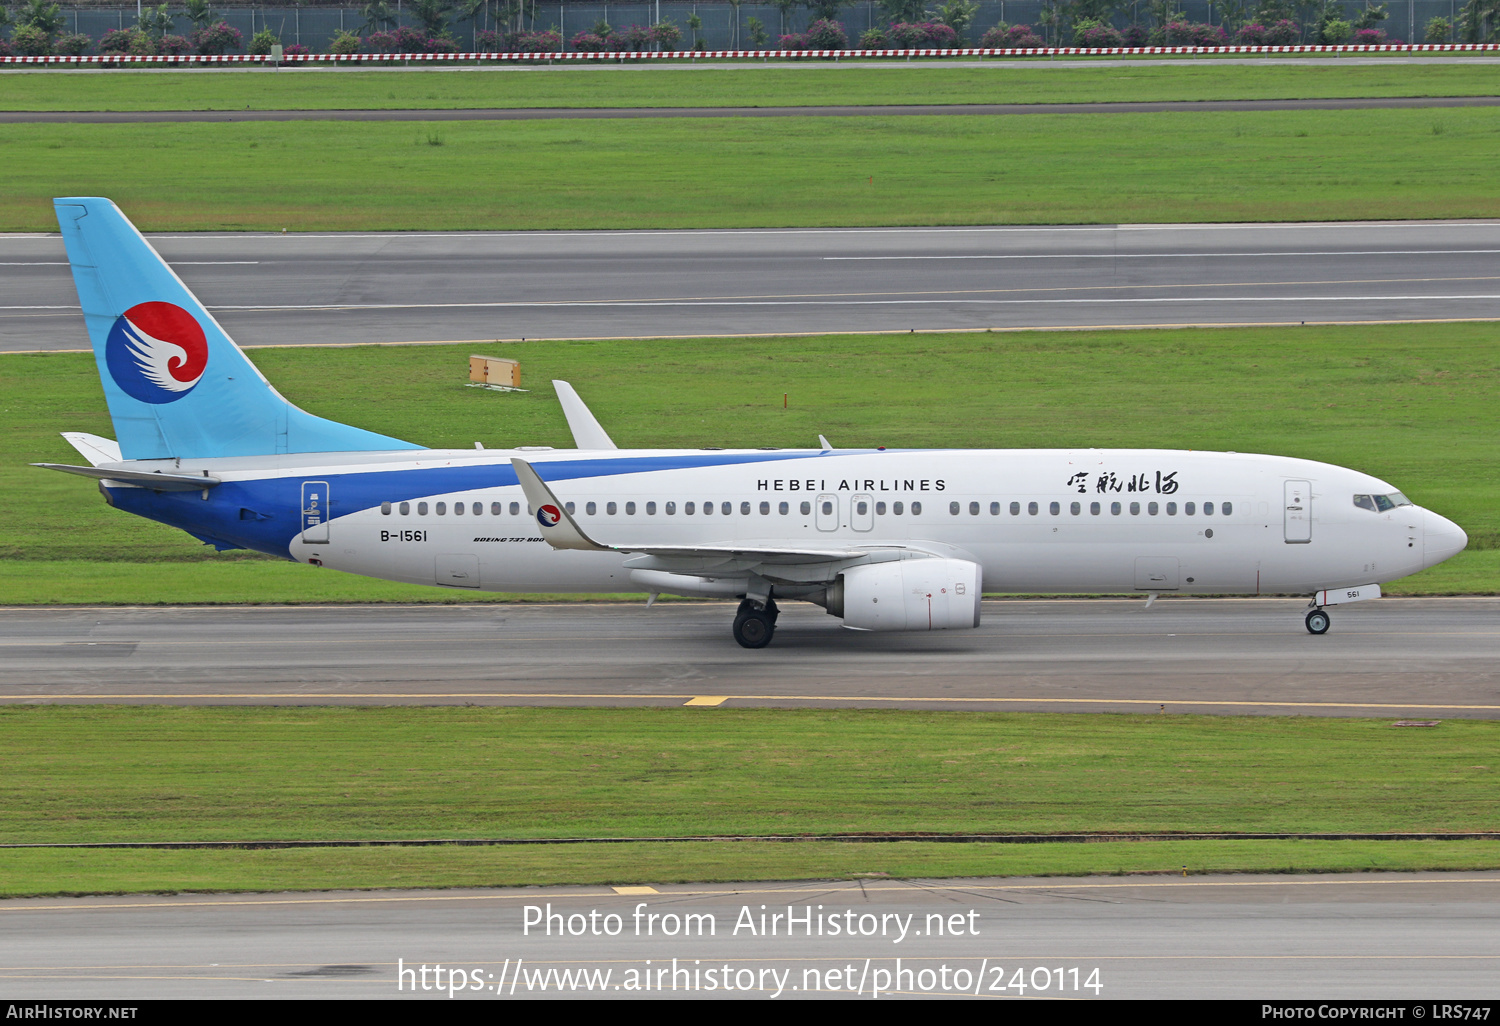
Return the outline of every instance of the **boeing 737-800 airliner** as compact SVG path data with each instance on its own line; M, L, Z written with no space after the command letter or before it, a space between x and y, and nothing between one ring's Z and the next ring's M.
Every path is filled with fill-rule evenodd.
M770 642L780 600L810 600L856 629L892 631L975 627L983 592L1076 593L1309 594L1306 628L1316 635L1329 629L1328 605L1377 597L1380 583L1435 565L1464 549L1468 538L1455 523L1409 502L1394 486L1357 471L1285 456L1167 450L901 450L820 448L805 450L619 450L568 383L556 383L577 449L436 450L312 416L283 399L110 200L71 197L54 201L117 438L66 434L91 466L38 465L95 478L110 505L184 530L219 549L247 548L327 568L409 583L510 592L646 592L741 599L732 634L746 648Z

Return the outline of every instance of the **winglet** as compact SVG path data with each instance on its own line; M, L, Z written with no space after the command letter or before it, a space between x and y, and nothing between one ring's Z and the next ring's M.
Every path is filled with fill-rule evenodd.
M581 530L566 509L527 461L512 457L512 463L521 486L545 540L552 548L601 551L610 551L610 547L597 544Z
M570 383L562 380L552 380L553 384L577 448L585 450L614 450L618 448L602 427Z
M829 451L833 449L833 447L823 434L819 434L818 438L821 448L825 451Z

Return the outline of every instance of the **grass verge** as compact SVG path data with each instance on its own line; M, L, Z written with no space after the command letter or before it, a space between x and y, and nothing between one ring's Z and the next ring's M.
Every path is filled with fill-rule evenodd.
M888 877L1072 876L1151 873L1302 873L1392 871L1480 871L1500 868L1500 844L1490 841L1408 841L1386 842L1314 841L1209 841L998 845L902 842L883 844L815 843L637 843L508 848L227 850L0 851L0 897L85 894L215 891L289 891L345 889L640 884Z
M206 839L605 836L862 831L1433 831L1487 829L1496 821L1495 721L1448 721L1434 731L1396 731L1385 720L800 710L159 707L0 708L0 834L9 842ZM771 843L641 843L534 847L0 851L0 894L658 882L838 877L866 874L953 876L1168 872L1488 869L1500 867L1500 845L1483 841L1166 841L1039 845Z
M423 69L376 71L345 70L215 73L192 71L130 75L54 71L6 76L0 110L57 110L430 109L549 107L730 107L955 103L1043 103L1352 97L1492 95L1493 68L1469 64L1369 66L1223 65L1201 62L1145 62L1129 66L1045 68L996 65L991 67L891 66L815 67L721 65L692 68L635 67L533 67L490 69L468 73Z
M0 125L8 187L0 193L0 231L55 231L52 196L109 195L145 230L561 229L1358 220L1394 210L1409 218L1500 217L1492 157L1500 143L1500 107L1468 109L840 118L582 120L509 122L64 125Z
M1393 594L1475 594L1500 592L1500 517L1489 482L1500 476L1500 410L1492 400L1500 384L1500 349L1491 323L1112 332L1066 332L511 344L446 347L287 348L255 350L253 359L284 394L318 414L433 446L572 444L552 389L504 395L464 387L469 350L518 357L532 382L573 381L615 438L627 447L805 445L822 431L839 444L926 447L1153 447L1270 452L1354 467L1382 478L1466 528L1472 551L1387 589ZM318 572L246 553L216 554L187 535L106 507L89 481L30 468L27 462L76 462L59 430L113 434L91 355L80 353L0 356L0 407L8 426L0 438L0 604L58 603L452 601L454 593Z
M0 836L9 842L526 837L616 837L861 832L1423 832L1491 829L1500 810L1495 753L1500 721L1448 720L1435 730L1394 730L1389 720L828 710L307 707L9 706L0 709L0 750L8 771L0 782Z

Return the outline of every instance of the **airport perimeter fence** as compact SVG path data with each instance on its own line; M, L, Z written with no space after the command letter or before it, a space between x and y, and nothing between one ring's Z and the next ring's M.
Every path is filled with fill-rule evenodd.
M1312 54L1500 52L1500 43L1477 44L1236 46L1213 48L1183 47L994 49L988 48L857 50L752 50L645 52L501 52L326 54L284 55L279 62L267 55L237 55L133 56L109 55L0 57L0 65L15 64L46 65L93 65L114 66L156 64L266 65L289 66L322 64L433 63L458 63L507 62L511 63L594 62L685 62L703 59L826 59L897 59L975 57L1132 56L1220 54L1270 55L1275 54Z
M689 3L670 1L640 3L532 3L524 5L520 28L529 31L558 30L566 53L574 36L603 21L616 28L672 22L682 31L677 49L690 51L699 40L708 51L768 50L755 56L773 55L780 36L804 32L814 17L805 7L786 14L772 4ZM247 43L256 32L269 29L286 45L305 46L315 52L325 51L337 32L360 32L365 23L359 6L222 7L216 16L240 32ZM1051 7L1050 0L980 0L978 11L964 34L972 44L997 24L1030 25L1052 50L1071 40L1043 25L1043 11ZM1378 25L1395 41L1424 42L1430 22L1439 18L1456 27L1464 11L1463 0L1388 0L1389 17ZM63 7L64 31L99 39L108 31L133 27L142 7ZM872 0L858 0L838 16L851 46L856 46L861 35L890 21ZM450 17L449 30L461 50L479 51L480 33L499 28L487 8L471 21ZM1201 24L1224 25L1224 6L1211 0L1185 0L1177 5L1182 19ZM1113 18L1116 28L1150 23L1149 0L1130 0ZM1354 23L1369 5L1361 0L1335 0L1331 7L1342 8L1342 19ZM391 4L400 26L421 28L406 2ZM753 17L763 26L769 41L759 48L751 42L749 23ZM1307 23L1316 21L1318 7L1308 7L1299 22L1304 26L1302 43L1309 43ZM186 36L193 27L179 12L175 17L174 32ZM687 26L694 15L702 22L696 32ZM1189 52L1180 47L1168 52Z

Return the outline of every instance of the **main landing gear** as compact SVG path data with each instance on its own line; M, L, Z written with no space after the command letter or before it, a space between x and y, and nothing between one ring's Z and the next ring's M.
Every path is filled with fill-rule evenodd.
M1326 634L1329 629L1331 622L1329 614L1321 608L1315 608L1305 617L1305 624L1309 633L1316 635Z
M740 603L733 624L733 636L737 643L746 648L754 649L766 647L771 641L779 611L774 601L767 601L763 608L757 608L756 604L747 598Z

